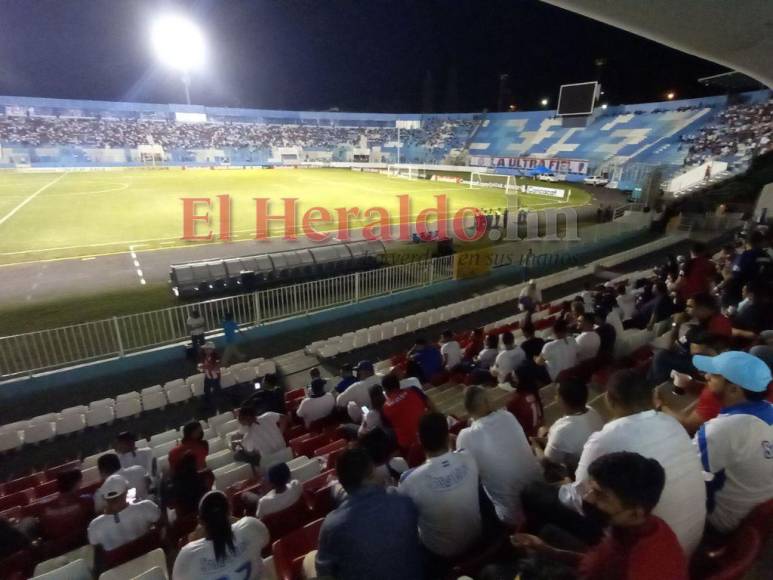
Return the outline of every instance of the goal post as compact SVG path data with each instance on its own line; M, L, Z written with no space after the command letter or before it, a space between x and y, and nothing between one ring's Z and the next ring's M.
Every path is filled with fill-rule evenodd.
M483 187L494 188L500 188L504 190L506 194L515 194L517 191L517 185L515 175L495 174L477 171L471 171L469 183L469 188L479 188Z
M412 180L422 179L426 179L426 170L415 165L399 164L389 164L387 167L387 176L390 178L400 178Z

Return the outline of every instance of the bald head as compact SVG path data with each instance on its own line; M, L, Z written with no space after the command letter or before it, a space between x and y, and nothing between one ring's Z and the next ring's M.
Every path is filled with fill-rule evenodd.
M469 386L464 393L464 402L465 408L470 416L474 418L479 418L485 416L491 412L486 390L482 387L478 386Z

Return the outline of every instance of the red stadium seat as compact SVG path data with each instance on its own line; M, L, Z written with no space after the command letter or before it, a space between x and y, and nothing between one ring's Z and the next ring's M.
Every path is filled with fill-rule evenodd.
M8 495L37 486L41 481L41 475L38 473L37 473L6 482L3 486L4 495Z
M346 449L348 442L344 439L339 439L329 443L328 443L314 450L313 456L320 456L328 454L335 451Z
M23 506L15 506L4 510L0 512L0 519L4 519L8 520L15 519L20 519L23 515Z
M340 421L334 416L332 415L313 422L308 426L308 431L314 433L320 433L324 432L328 430L337 428L340 424Z
M118 566L158 548L162 547L159 530L154 527L146 534L118 548L108 551L97 549L95 556L95 564L98 571L102 572Z
M745 520L744 525L748 525L758 530L763 541L773 533L773 499L772 499L758 506L749 514Z
M43 483L33 488L33 492L36 499L38 499L54 494L58 492L57 481L55 480L51 480Z
M305 388L299 388L285 393L285 401L288 403L295 400L302 399L305 395Z
M254 510L258 506L248 506L243 498L246 493L252 493L259 497L266 494L271 490L271 485L267 480L262 480L258 482L243 488L238 491L234 492L231 498L232 514L236 517L241 517L245 515L255 516Z
M80 460L74 460L46 469L44 473L44 481L55 481L58 475L65 472L77 470L81 470L81 466L82 464Z
M317 490L327 485L336 479L335 470L329 469L306 481L302 485L304 494L311 494Z
M2 576L3 580L24 580L32 576L35 564L35 559L31 550L21 550L1 560L0 561L0 570L2 570Z
M335 508L335 500L334 493L338 482L334 480L307 494L304 491L304 496L312 517L323 517Z
M293 425L284 435L285 440L288 444L291 440L299 437L308 433L304 425Z
M262 517L263 522L269 530L272 544L294 530L299 528L304 525L310 520L311 514L307 507L306 503L302 498L293 505L281 511ZM270 547L266 546L269 553Z
M325 465L325 470L333 470L336 468L339 457L346 451L347 447L343 447L335 450L327 454L327 459Z
M694 556L691 565L691 576L705 580L741 580L751 568L761 549L762 541L759 531L755 527L748 525L743 525L734 532L723 547L709 552L700 552Z
M320 529L324 519L318 519L288 534L281 539L274 542L272 550L274 562L279 580L302 580L302 565L305 555L318 548Z
M311 457L315 449L325 445L330 442L330 435L325 434L314 435L310 434L307 436L303 436L290 441L290 446L293 452L296 457L303 456Z
M0 497L0 511L19 506L27 506L30 502L31 490L23 490Z

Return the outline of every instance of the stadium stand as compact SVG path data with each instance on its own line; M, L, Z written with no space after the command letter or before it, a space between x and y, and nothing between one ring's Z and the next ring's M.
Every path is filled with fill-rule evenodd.
M442 163L497 167L500 171L524 170L556 159L555 171L568 180L580 180L586 175L608 175L611 188L632 189L643 182L653 166L662 167L664 178L710 159L729 163L732 170L744 169L752 158L770 150L772 132L770 91L758 91L740 95L598 108L585 127L565 127L552 111L439 115L403 115L269 111L197 107L200 122L178 122L175 106L0 97L0 167L123 166L152 165L243 166L341 162L396 163L398 156L397 123L408 124L400 132L399 158L402 163ZM574 161L575 165L560 165L559 160ZM518 166L518 159L529 161Z
M421 520L403 520L396 502L386 524L406 521L416 531L414 548L426 540L435 496L421 493L421 474L440 465L448 431L470 441L473 428L480 438L501 422L515 429L528 449L525 433L543 427L531 441L544 469L537 480L573 477L575 464L563 464L551 450L564 443L576 412L567 412L564 386L572 381L587 385L579 416L595 412L606 424L601 432L587 431L575 445L580 454L579 467L607 492L617 493L624 511L639 505L646 507L634 525L615 518L611 532L635 534L651 575L676 568L686 578L688 562L668 527L650 511L668 521L674 514L657 505L664 483L653 484L651 497L643 499L632 488L645 487L641 480L626 481L627 470L605 469L597 460L587 465L606 431L615 433L616 449L634 453L601 455L612 461L627 461L648 478L654 461L643 463L638 452L664 462L668 444L647 452L639 439L658 437L656 432L637 433L636 422L656 420L678 430L694 431L695 476L716 475L721 470L743 487L709 485L717 506L708 514L708 530L700 547L688 556L693 578L742 578L769 545L773 478L762 457L773 420L770 398L769 302L771 257L769 244L758 232L749 234L744 247L725 249L710 257L702 245L694 245L689 258L617 276L486 324L484 333L496 337L500 353L536 352L536 365L563 363L551 379L524 355L503 382L476 364L482 347L470 327L451 336L464 354L458 366L429 372L429 357L391 346L395 334L432 328L467 313L485 310L499 301L515 303L522 288L513 286L382 326L383 333L353 332L379 348L384 356L359 378L370 387L366 416L356 406L306 426L295 414L302 401L313 396L302 388L281 394L286 423L270 411L271 400L250 396L245 403L267 411L255 425L243 420L244 413L227 409L201 422L200 438L207 451L204 469L188 476L224 493L238 522L234 527L235 536L249 526L254 532L250 553L268 577L295 578L315 559L321 570L372 570L371 578L392 569L386 562L367 557L367 534L344 551L331 535L348 512L335 506L380 506L379 485L395 486L416 500ZM39 577L167 577L179 546L184 550L196 522L166 516L159 525L167 531L162 542L156 531L129 538L121 548L106 552L85 542L86 529L71 529L73 544L50 538L63 509L93 511L92 501L81 499L101 488L121 514L125 489L112 496L99 457L112 452L107 450L6 481L0 489L0 516L21 544L3 554L2 570L12 578ZM152 404L144 409L145 394L167 395L183 385L193 398L205 395L193 389L194 376L46 415L0 428L28 446L55 432L63 417L80 416L82 427L92 409L116 409L123 401L141 406L139 413L168 413ZM503 528L481 516L485 540L480 550L474 536L432 563L444 572L433 577L476 576L484 565L521 566L503 540ZM442 413L440 424L428 413L414 429L408 445L380 447L376 433L401 424L400 390L379 403L372 395L386 376L395 372L433 413ZM166 457L182 438L182 428L149 433L135 445L138 458L146 447L159 461L159 473L150 475L155 500L170 513L181 508L160 491L175 476ZM620 372L635 372L645 382L645 372L664 365L700 380L702 371L710 373L708 385L696 380L649 383L645 398L623 413L618 405ZM614 337L588 361L556 356L551 344L566 343L571 356L575 338L553 338L564 326L574 330L581 316L592 311L598 324L590 331ZM273 489L265 472L274 462L286 463L299 498L260 520L252 520L259 498L282 496L290 491ZM498 495L486 487L502 483L508 456L491 447L496 459L491 466L470 442L468 471L475 489L480 480L496 504ZM545 544L533 537L545 522L530 495L523 494L524 521L518 523L515 543L539 548ZM251 382L277 370L271 361L253 359L244 375L232 367L222 372L245 379L227 390L253 395ZM246 450L254 429L263 457L256 471L229 448L235 434L241 432ZM307 347L327 370L337 368L341 337ZM589 550L580 566L592 566L604 549L626 549L602 544ZM388 545L378 546L384 556L410 567L410 552L391 553ZM22 521L38 517L37 544L31 545ZM655 553L645 540L654 525L664 532ZM487 383L484 406L464 386ZM411 488L394 480L398 472L423 465L427 469L404 476ZM122 456L122 470L137 469L129 453ZM324 391L337 393L339 380L328 377ZM515 350L501 350L509 334L515 335ZM722 304L722 311L706 309L712 298ZM588 495L599 510L617 513ZM355 357L358 349L353 339L346 347ZM493 430L488 445L503 441ZM707 285L716 296L700 297ZM450 528L450 541L459 542L459 535ZM343 389L362 390L357 382Z

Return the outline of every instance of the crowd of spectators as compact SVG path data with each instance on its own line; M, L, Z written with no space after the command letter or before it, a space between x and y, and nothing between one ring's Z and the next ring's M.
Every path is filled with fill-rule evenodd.
M763 103L731 105L719 113L715 122L702 128L695 134L681 135L680 140L688 150L684 161L684 165L699 165L709 160L734 157L733 161L741 161L763 154L773 148L773 99Z
M159 145L167 149L234 148L252 150L268 149L278 147L297 147L309 150L332 150L341 146L361 147L365 148L382 147L397 140L397 133L395 127L335 126L301 124L243 123L226 122L186 123L160 119L76 118L60 117L0 116L0 143L34 147L67 145L98 148L136 148L140 145ZM449 120L427 120L418 129L403 129L400 133L401 145L446 150L463 147L476 122Z

